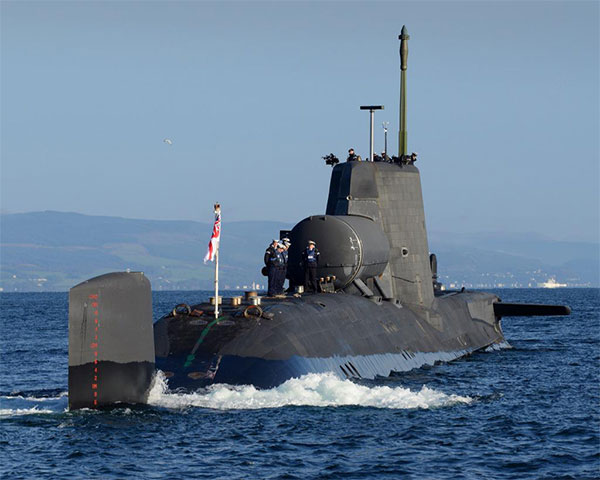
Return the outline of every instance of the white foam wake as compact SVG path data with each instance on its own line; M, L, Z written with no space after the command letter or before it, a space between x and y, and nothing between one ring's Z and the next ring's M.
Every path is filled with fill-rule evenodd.
M55 411L46 409L40 409L36 407L33 407L28 409L0 409L0 417L20 416L24 415L41 414L56 413Z
M234 386L223 384L212 385L202 392L192 393L175 393L169 392L162 372L158 372L147 402L151 405L173 409L182 409L190 407L199 407L223 410L232 409L248 409L277 408L285 406L344 406L353 405L367 407L398 409L433 408L463 403L467 404L473 402L472 398L455 395L449 395L423 386L419 392L401 387L376 386L370 387L354 383L348 380L341 380L331 373L306 375L302 377L289 380L277 387L266 390L258 390L252 386Z
M68 396L68 392L64 391L66 392L61 392L58 396L52 397L31 397L20 395L0 396L0 400L8 401L9 400L18 400L34 402L50 402L58 400Z
M0 396L0 417L5 417L26 415L39 414L57 413L65 411L67 406L67 392L62 392L56 397L28 397L20 395L8 396Z
M512 349L513 347L507 342L509 341L504 340L504 341L490 345L483 350L488 353L502 350L507 349Z

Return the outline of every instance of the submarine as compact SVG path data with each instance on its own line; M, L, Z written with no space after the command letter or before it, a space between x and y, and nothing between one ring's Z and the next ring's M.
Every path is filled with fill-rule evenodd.
M397 156L378 158L373 155L373 112L378 106L360 107L371 111L371 143L369 160L338 162L334 155L324 157L332 170L325 212L304 218L289 231L279 233L291 240L288 264L289 294L276 297L259 296L256 291L220 304L218 295L212 303L180 304L153 324L150 281L140 272L112 272L83 282L69 290L69 408L104 408L120 403L130 404L145 403L156 371L162 371L171 390L193 391L217 383L272 388L292 378L312 373L331 372L342 379L367 380L459 358L506 342L501 326L501 318L511 316L569 315L568 306L506 303L492 293L465 290L447 291L437 281L437 258L429 252L419 168L415 165L416 154L408 155L406 125L406 77L409 37L404 26L399 36L401 77L399 147ZM317 270L320 292L303 293L302 251L311 239L321 251Z

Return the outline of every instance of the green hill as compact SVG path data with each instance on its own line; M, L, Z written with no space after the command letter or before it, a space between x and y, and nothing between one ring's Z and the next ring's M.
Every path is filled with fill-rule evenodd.
M143 271L151 281L154 289L208 289L213 287L214 263L204 265L203 260L213 225L197 222L140 220L47 211L21 214L5 214L1 216L1 247L0 251L1 271L0 287L5 291L22 290L65 290L86 279L106 272L124 270ZM232 222L223 225L220 254L220 277L223 287L233 288L257 282L264 283L264 278L260 273L264 251L270 240L290 225L274 222Z

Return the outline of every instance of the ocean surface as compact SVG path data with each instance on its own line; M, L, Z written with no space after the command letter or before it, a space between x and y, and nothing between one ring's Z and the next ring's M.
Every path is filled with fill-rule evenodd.
M188 478L235 479L377 479L600 479L600 289L520 289L495 291L504 301L569 304L574 312L569 317L505 318L502 325L510 347L475 354L451 363L423 368L380 381L356 384L327 375L310 375L269 390L218 385L206 391L188 394L169 393L163 380L158 377L150 396L150 405L136 408L116 408L110 411L67 411L68 319L68 293L0 293L0 479L83 478L119 479ZM191 303L207 298L209 292L154 292L153 299L156 319L183 301Z

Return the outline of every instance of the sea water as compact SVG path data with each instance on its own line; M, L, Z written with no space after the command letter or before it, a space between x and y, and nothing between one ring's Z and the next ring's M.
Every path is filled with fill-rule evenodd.
M170 392L163 376L157 375L146 406L114 408L108 411L67 411L68 345L68 297L66 293L0 293L0 478L156 478L273 479L342 478L521 479L600 478L600 293L599 289L495 290L504 301L569 304L574 312L569 317L505 318L502 323L508 344L446 364L431 366L377 381L352 382L327 374L314 374L295 379L269 390L258 390L251 386L216 385L195 393ZM210 292L154 292L153 299L156 318L182 302L195 303L207 298Z

